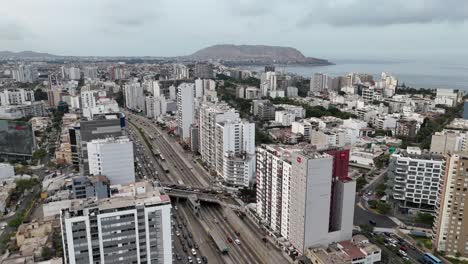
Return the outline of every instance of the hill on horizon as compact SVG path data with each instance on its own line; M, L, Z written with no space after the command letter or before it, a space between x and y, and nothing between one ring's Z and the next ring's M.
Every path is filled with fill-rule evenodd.
M219 45L215 45L204 48L186 57L192 60L210 60L225 61L235 63L243 63L262 64L269 63L292 64L331 64L328 60L304 56L300 51L294 48L290 47L259 45L243 45L221 44Z

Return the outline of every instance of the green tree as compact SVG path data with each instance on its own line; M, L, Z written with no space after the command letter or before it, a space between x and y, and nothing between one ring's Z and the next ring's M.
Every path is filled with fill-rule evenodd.
M362 225L360 225L361 230L364 232L368 233L373 232L374 228L373 226L366 224Z
M378 201L377 207L377 211L380 213L385 215L389 213L391 209L391 206L385 202L380 201L379 203Z
M48 96L46 92L45 92L41 89L39 88L34 91L34 99L37 101L48 100Z
M384 196L385 194L386 189L387 187L385 183L382 183L378 185L375 190L376 191L376 195L380 197Z
M358 191L362 190L363 187L368 183L365 177L366 176L362 176L358 178L357 177L356 183L356 187Z
M378 201L376 200L369 200L368 203L369 207L373 209L376 209L378 204Z
M32 159L35 160L42 160L47 154L46 150L45 150L41 148L41 149L36 150L33 154Z
M270 135L265 132L262 131L256 127L255 130L255 141L256 145L263 144L270 144L274 142Z
M420 212L416 215L415 220L417 222L422 223L426 225L432 225L434 220L434 216L430 214L426 213L420 213Z
M124 107L124 100L123 91L120 91L116 93L115 99L120 107Z
M387 167L389 162L390 154L386 153L381 155L375 159L375 166L380 169L384 167Z
M54 256L54 251L50 248L46 246L45 246L42 248L41 255L44 261L45 260L49 260L53 258Z

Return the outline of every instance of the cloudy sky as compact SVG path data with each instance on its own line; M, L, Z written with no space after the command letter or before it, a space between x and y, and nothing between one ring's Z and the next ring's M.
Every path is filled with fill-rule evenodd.
M308 56L335 58L380 57L386 58L412 56L468 54L468 0L254 0L13 0L0 0L0 50L31 50L66 55L142 55L163 56L186 55L206 46L223 43L280 45L295 47Z

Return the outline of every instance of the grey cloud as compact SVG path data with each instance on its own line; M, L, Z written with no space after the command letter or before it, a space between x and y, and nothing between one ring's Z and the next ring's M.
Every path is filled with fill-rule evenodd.
M30 31L25 28L19 21L12 20L5 17L0 17L0 40L13 41L18 41L23 40L29 36L32 35Z
M137 28L149 23L153 22L158 19L159 19L162 14L161 9L161 1L155 0L140 0L137 2L130 0L105 0L102 4L100 15L102 15L105 24L112 27L119 26L125 27L126 29Z
M227 0L226 5L228 12L234 15L242 17L255 17L264 15L269 13L275 8L278 1L276 0Z
M463 22L468 20L468 1L464 0L395 0L387 1L365 0L337 0L335 1L317 2L309 4L311 11L297 23L301 26L307 26L313 24L327 24L338 27L349 26L379 26L403 24L418 24L448 22Z

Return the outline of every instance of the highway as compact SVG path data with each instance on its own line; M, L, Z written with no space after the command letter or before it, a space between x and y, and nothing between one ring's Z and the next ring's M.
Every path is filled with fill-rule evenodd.
M194 233L200 243L207 244L200 248L203 254L207 256L209 263L286 263L290 262L273 245L262 242L261 230L247 223L250 220L242 219L231 209L210 204L202 204L200 216L193 215L190 208L186 208L185 203L177 202L178 209L189 220L187 224L198 231ZM214 187L209 175L198 167L194 160L188 160L187 156L179 146L147 118L126 112L130 125L128 126L133 136L139 138L138 147L141 151L137 153L137 157L152 167L159 168L157 164L150 162L153 160L160 163L165 163L171 172L167 173L158 170L157 179L164 183L177 184L181 181L184 185L193 188L199 188ZM216 232L224 239L229 248L229 252L226 256L219 253L210 238L208 232ZM144 142L139 129L142 131L153 149L157 149L165 157L165 161L154 157ZM154 177L149 169L142 165L143 177ZM240 239L240 244L233 243L236 238ZM210 261L215 255L216 261ZM151 158L145 158L141 156L151 156ZM236 232L241 235L236 236Z

